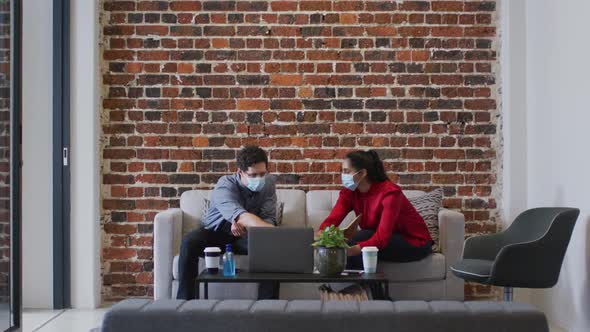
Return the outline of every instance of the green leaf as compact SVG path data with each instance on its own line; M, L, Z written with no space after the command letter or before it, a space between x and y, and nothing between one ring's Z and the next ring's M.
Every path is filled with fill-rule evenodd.
M342 230L332 225L323 230L314 240L315 242L311 245L315 247L340 248L349 248L346 239Z

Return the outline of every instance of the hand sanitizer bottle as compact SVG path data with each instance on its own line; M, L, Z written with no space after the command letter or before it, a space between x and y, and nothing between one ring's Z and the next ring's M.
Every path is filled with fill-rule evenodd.
M225 252L223 256L223 270L224 276L228 276L232 277L235 276L235 266L234 253L233 255L231 244L227 244L226 247Z

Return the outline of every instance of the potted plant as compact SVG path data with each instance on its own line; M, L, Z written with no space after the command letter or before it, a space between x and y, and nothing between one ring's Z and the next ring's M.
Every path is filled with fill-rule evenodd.
M331 276L340 275L345 269L347 256L346 249L349 248L343 231L337 227L331 225L323 230L315 240L312 246L315 247L315 264L321 276Z

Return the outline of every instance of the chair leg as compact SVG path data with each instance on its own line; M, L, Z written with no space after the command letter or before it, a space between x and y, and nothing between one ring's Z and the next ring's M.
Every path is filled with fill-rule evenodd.
M513 288L511 287L504 287L503 292L503 301L508 302L512 302L513 300Z

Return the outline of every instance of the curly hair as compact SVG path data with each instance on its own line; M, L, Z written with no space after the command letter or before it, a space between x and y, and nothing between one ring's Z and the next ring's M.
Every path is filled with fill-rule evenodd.
M268 159L266 154L264 150L263 150L257 146L245 146L238 152L237 157L237 165L241 170L246 171L249 167L258 163L263 162L268 166Z

